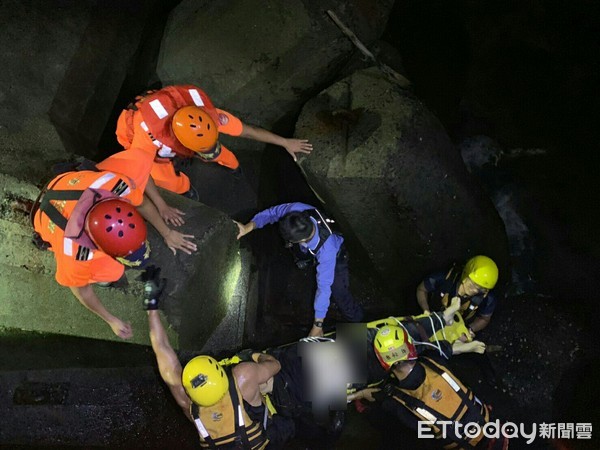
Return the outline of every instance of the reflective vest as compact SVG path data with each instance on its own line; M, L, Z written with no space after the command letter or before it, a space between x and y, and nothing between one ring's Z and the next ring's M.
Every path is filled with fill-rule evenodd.
M179 155L185 157L192 157L195 152L182 145L176 137L171 126L172 118L176 111L185 106L199 106L210 115L216 124L220 123L217 111L209 97L200 89L192 85L183 85L181 86L169 86L155 92L151 92L137 100L133 108L138 110L142 116L141 128L148 134L153 143L158 148L158 157L169 158Z
M437 438L442 438L441 426L436 426L437 421L445 421L458 422L464 425L473 422L477 423L482 427L490 420L490 412L488 406L484 404L452 374L439 364L427 357L421 357L417 363L425 369L425 378L422 384L415 390L403 389L394 384L389 384L386 388L386 393L413 413L419 420L434 422L430 426L433 433ZM474 448L484 437L482 433L472 439L466 438L461 427L459 431L460 435L455 434L455 427L451 424L445 427L446 438L454 442L444 447L449 449L464 448Z
M63 253L69 256L75 255L76 260L89 260L93 259L94 252L91 246L78 245L70 238L64 237L64 231L71 215L80 198L87 189L102 189L110 192L117 196L122 197L128 195L131 191L129 179L116 173L105 171L100 172L86 171L69 172L58 176L49 183L46 191L41 194L41 201L34 217L33 224L36 232L40 235L42 240L49 244L55 252L57 247L62 247Z
M209 407L200 407L192 402L191 409L191 414L200 436L200 443L202 448L225 450L234 449L242 449L261 450L265 448L269 442L262 423L252 421L244 408L243 400L233 376L230 372L228 376L229 384L229 390L219 402ZM267 407L264 412L267 414Z

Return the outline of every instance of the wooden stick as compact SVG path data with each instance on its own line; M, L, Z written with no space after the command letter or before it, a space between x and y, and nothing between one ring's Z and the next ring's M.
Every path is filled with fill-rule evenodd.
M393 82L404 88L408 88L411 84L409 80L397 72L387 65L379 61L366 47L358 38L352 30L345 26L332 10L327 10L327 13L338 27L351 41L358 49L362 53L373 62L374 62L381 71Z

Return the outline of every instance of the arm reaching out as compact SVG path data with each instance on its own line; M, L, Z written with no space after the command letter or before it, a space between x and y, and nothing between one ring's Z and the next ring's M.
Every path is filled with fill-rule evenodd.
M238 240L242 237L254 230L256 227L255 223L252 221L246 224L239 223L241 222L234 221L238 228L238 233L237 238Z
M185 213L179 209L169 206L165 201L160 194L152 177L150 177L144 192L156 207L161 217L167 225L180 226L185 223L183 217Z
M181 381L182 367L176 354L171 346L164 328L162 324L158 310L148 310L148 316L151 344L158 364L160 375L169 388L176 401L181 408L188 419L192 420L190 413L190 409L191 401L185 392Z
M114 333L116 335L123 339L130 339L133 335L130 323L124 322L110 313L106 309L94 291L92 285L90 284L82 287L70 287L73 294L80 302L85 307L97 315L108 324Z
M252 126L244 123L242 132L239 136L246 138L262 142L278 145L285 148L295 161L297 160L296 153L303 153L310 154L313 148L312 144L307 139L301 139L285 138L261 128Z
M163 238L167 246L172 250L173 254L176 254L176 250L181 250L187 254L191 254L192 252L197 250L197 245L192 241L194 237L193 235L183 234L177 231L170 229L163 220L153 202L144 194L144 199L141 205L137 207L141 215L156 228Z

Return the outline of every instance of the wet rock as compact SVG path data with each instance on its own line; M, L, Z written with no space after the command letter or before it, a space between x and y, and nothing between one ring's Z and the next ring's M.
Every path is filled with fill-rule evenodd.
M311 185L341 225L352 246L361 253L365 267L373 266L384 280L388 290L397 296L400 289L413 288L426 272L479 253L488 254L498 262L502 273L506 269L507 247L503 226L491 203L467 172L441 124L413 95L390 84L377 70L369 69L355 74L333 85L306 104L297 123L296 134L310 136L316 150L308 157L302 158L300 163Z

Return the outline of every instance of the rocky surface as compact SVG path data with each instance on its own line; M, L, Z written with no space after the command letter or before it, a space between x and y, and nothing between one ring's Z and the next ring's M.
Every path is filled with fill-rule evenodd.
M379 0L375 2L330 0L318 2L306 1L281 2L274 0L237 0L228 2L226 7L214 2L186 0L174 9L169 18L163 39L157 70L163 84L188 82L197 84L209 94L217 106L238 114L247 121L269 128L277 121L296 112L304 101L333 78L353 52L355 48L324 12L328 9L334 10L343 22L352 29L366 45L380 36L393 2L388 0Z
M507 266L507 245L503 225L488 198L468 173L442 126L415 96L392 85L375 69L368 69L355 74L331 86L305 105L297 123L296 134L311 136L315 149L312 155L301 159L300 163L311 186L324 201L325 207L337 219L355 251L362 258L363 270L372 265L392 294L405 293L412 303L414 287L426 272L474 254L487 254L495 259L504 273Z
M187 223L182 227L182 232L195 235L199 250L195 255L189 256L181 252L174 256L154 229L149 226L149 239L152 250L151 260L163 269L162 275L169 279L163 300L165 313L171 326L172 346L200 350L218 326L228 331L213 338L212 347L232 348L241 344L245 306L245 292L238 285L247 283L249 261L243 270L234 226L226 215L206 206L173 194L163 193L170 203L185 211ZM54 278L54 259L50 251L40 251L31 244L32 231L25 211L38 194L34 186L5 175L0 175L0 189L2 196L0 207L0 276L3 281L0 290L0 327L39 332L63 334L112 340L119 340L105 323L81 306L67 288L58 285ZM141 309L142 283L137 280L139 272L129 269L126 273L127 282L116 288L95 288L106 308L121 319L132 323L134 337L127 342L149 344L146 314Z

